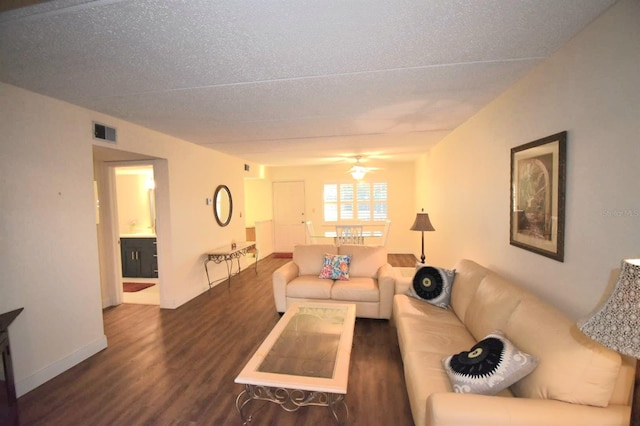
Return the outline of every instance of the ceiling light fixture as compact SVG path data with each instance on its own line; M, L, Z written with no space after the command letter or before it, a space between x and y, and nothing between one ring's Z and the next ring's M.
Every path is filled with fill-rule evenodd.
M355 180L362 180L365 176L369 169L360 165L360 160L360 156L356 157L356 163L349 171L349 172Z
M352 168L350 172L352 176L355 180L362 180L366 174L367 173L367 169L361 166L357 165L353 167Z

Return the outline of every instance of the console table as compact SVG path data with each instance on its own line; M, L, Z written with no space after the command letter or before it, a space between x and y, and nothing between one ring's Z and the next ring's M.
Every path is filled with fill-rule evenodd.
M208 263L212 261L216 264L220 264L224 261L227 268L228 278L228 286L230 289L231 278L234 274L233 269L233 260L236 259L237 261L238 270L235 274L241 273L240 261L240 257L245 255L251 251L255 251L255 255L256 259L255 264L255 269L257 274L258 260L258 251L256 247L256 243L252 241L245 241L243 242L239 242L234 245L231 244L219 247L205 254L206 258L204 262L204 266L207 277L209 288L211 288L213 283L218 280L211 280L208 270Z
M23 307L13 311L1 314L0 317L0 350L2 353L2 357L4 368L4 388L0 393L0 420L0 424L5 425L20 425L19 418L13 370L8 332L8 327L23 310Z

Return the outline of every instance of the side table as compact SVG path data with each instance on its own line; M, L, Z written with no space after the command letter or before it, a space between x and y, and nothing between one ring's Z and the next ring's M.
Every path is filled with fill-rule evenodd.
M23 308L20 308L6 313L0 314L0 350L2 353L2 357L4 369L4 384L2 394L6 393L6 401L0 397L0 424L5 425L20 425L19 416L12 361L9 342L8 327L23 310Z

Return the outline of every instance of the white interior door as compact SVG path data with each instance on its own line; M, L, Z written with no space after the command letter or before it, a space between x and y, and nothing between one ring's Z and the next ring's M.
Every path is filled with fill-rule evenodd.
M292 252L295 244L305 244L305 203L304 182L273 182L274 236L274 252Z

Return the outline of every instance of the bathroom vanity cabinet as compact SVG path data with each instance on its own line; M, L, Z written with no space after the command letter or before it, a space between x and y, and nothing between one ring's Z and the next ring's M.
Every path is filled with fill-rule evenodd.
M121 249L122 269L123 277L138 278L158 278L157 255L157 247L156 238L121 238Z

